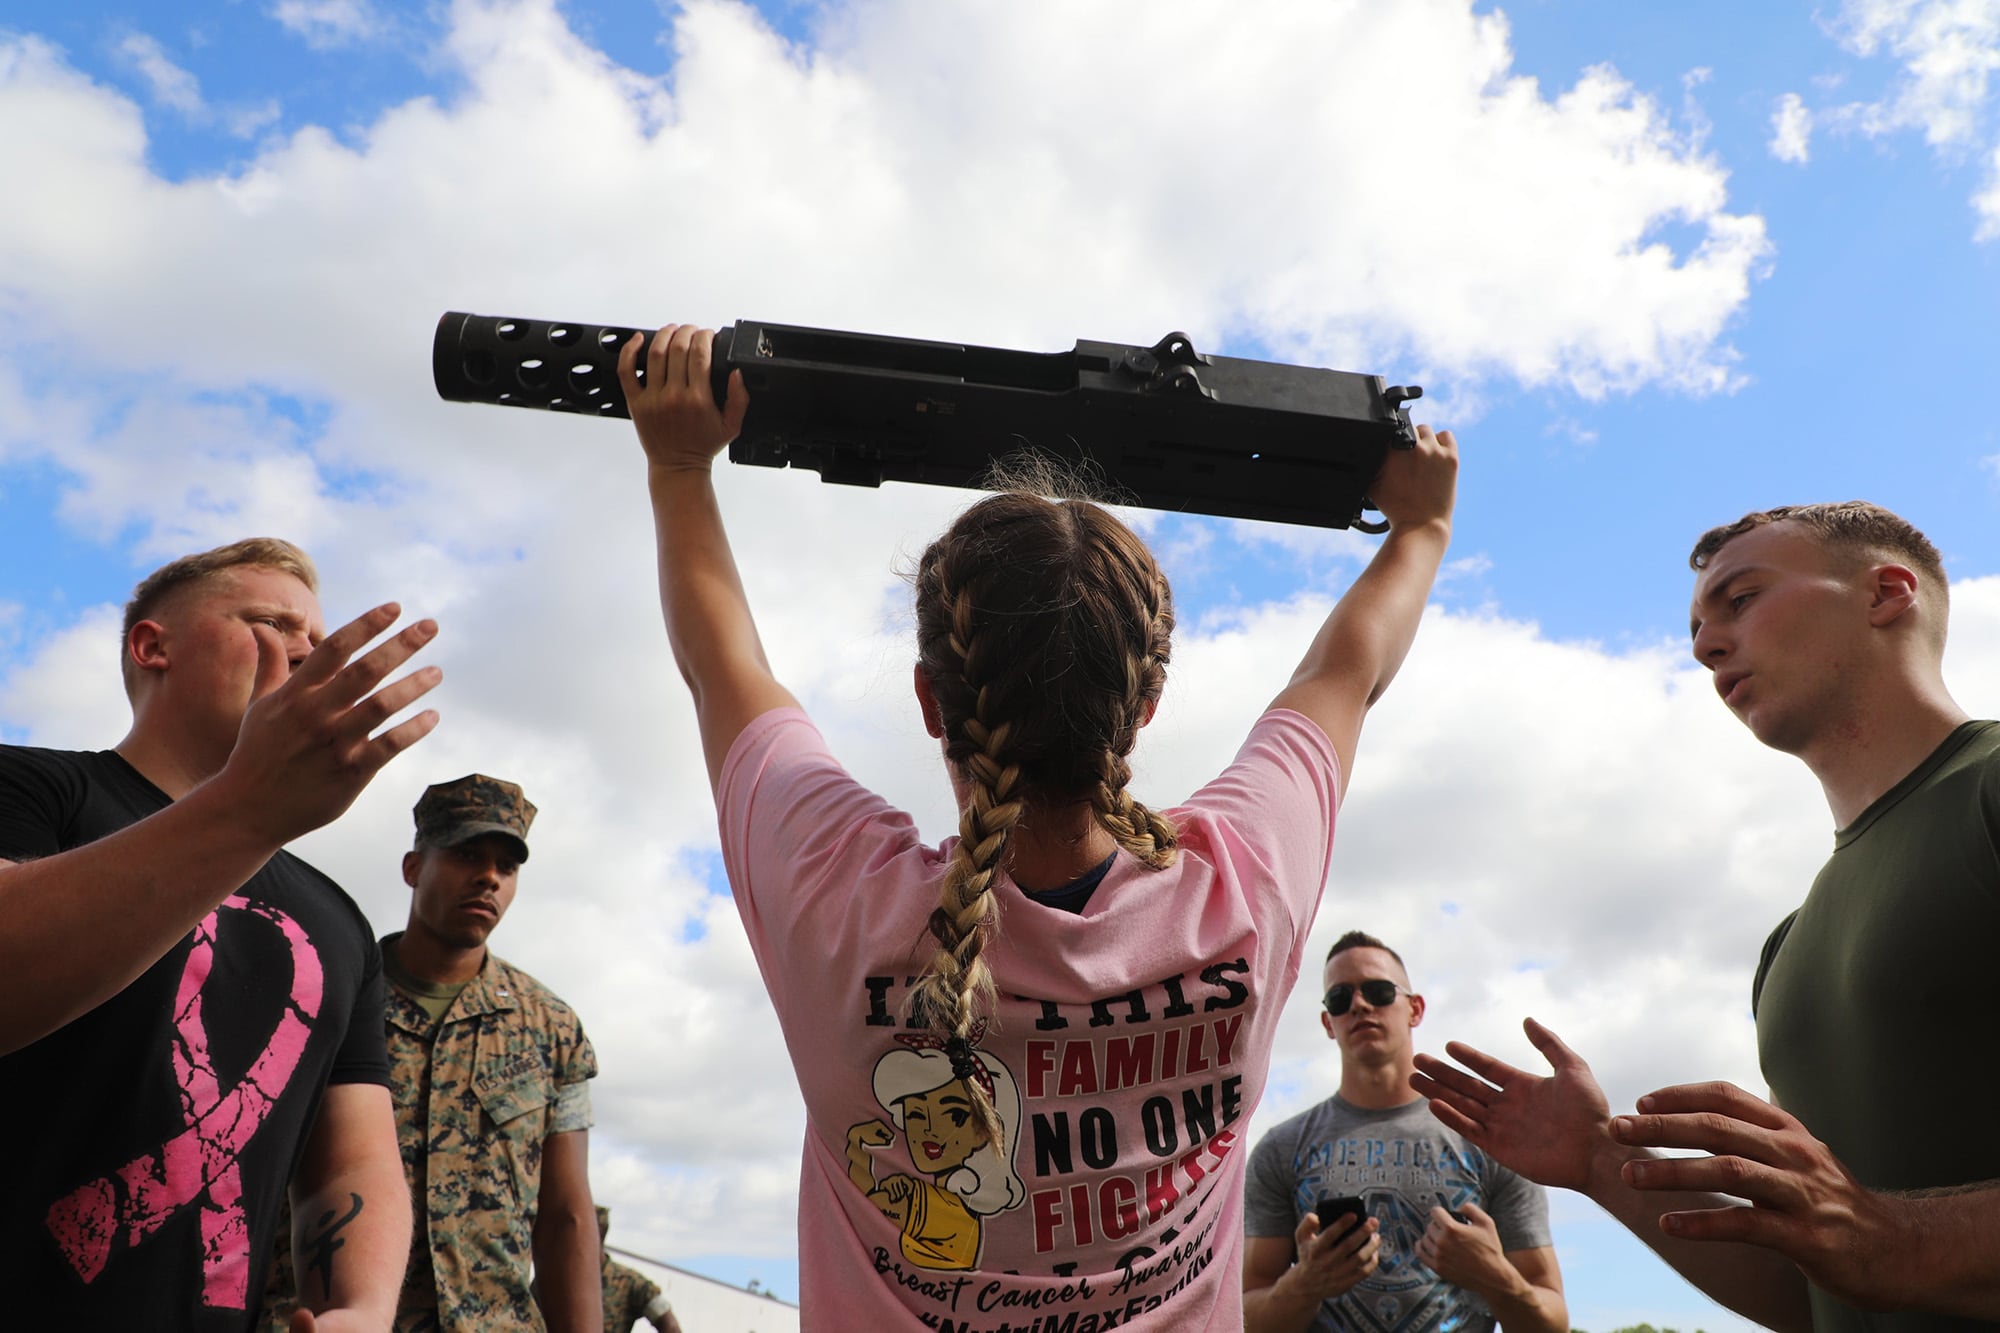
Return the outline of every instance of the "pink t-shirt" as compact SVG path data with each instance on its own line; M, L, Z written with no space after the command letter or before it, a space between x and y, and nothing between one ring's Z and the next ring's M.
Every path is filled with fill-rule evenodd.
M1172 814L1182 849L1172 868L1152 872L1122 853L1079 915L1046 907L998 876L1000 931L986 951L1001 997L978 1047L979 1068L1007 1127L1003 1152L978 1144L950 1058L903 1018L904 999L935 947L925 928L954 843L925 847L910 819L848 776L802 711L784 708L760 716L737 738L724 765L718 798L723 852L737 903L779 1018L809 1113L798 1205L803 1327L865 1329L925 1326L962 1333L1091 1333L1096 1330L1240 1329L1244 1125L1263 1092L1276 1023L1296 975L1329 860L1338 777L1332 748L1315 723L1286 709L1265 712L1228 769Z

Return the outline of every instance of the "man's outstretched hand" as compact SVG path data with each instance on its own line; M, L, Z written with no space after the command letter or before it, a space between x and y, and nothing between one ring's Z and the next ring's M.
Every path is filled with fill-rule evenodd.
M332 821L345 811L382 767L437 726L438 713L428 709L376 735L386 720L434 688L443 677L438 667L422 667L384 686L384 680L437 635L434 620L416 621L357 658L356 654L395 623L400 606L387 602L328 634L295 669L277 632L264 625L253 626L259 652L256 686L228 761L210 783L232 795L240 822L278 846Z
M1427 1098L1437 1118L1510 1169L1542 1185L1588 1192L1593 1162L1616 1146L1610 1136L1608 1102L1587 1063L1548 1029L1530 1018L1523 1023L1528 1039L1548 1061L1554 1071L1548 1076L1529 1073L1463 1043L1447 1043L1446 1053L1466 1069L1425 1054L1417 1055L1412 1087Z

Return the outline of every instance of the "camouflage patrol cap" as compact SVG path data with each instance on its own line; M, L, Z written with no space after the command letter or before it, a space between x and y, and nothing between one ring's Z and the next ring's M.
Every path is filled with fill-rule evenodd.
M527 833L537 810L526 798L522 788L511 782L475 773L447 783L434 784L427 788L413 810L418 843L435 847L453 847L486 833L506 834L518 844L521 862L528 858Z

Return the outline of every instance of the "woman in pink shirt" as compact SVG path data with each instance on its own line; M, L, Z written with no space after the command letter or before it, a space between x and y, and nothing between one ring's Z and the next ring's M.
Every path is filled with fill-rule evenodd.
M765 660L709 480L713 457L739 429L748 399L738 376L719 410L710 391L711 334L669 325L648 346L644 388L635 377L640 338L624 349L620 373L648 464L666 629L696 705L732 889L783 1030L809 1113L799 1204L802 1322L807 1329L927 1327L974 1333L1240 1328L1241 1126L1261 1096L1279 1012L1295 978L1328 863L1334 816L1365 713L1403 661L1448 541L1457 459L1452 435L1420 428L1416 449L1393 452L1369 491L1391 529L1230 764L1179 808L1154 812L1127 791L1129 753L1161 696L1174 618L1168 584L1141 540L1099 506L1009 491L977 501L924 554L917 573L915 694L929 732L940 740L960 813L959 837L928 847L907 817L848 776ZM1318 1242L1372 1263L1372 1222Z

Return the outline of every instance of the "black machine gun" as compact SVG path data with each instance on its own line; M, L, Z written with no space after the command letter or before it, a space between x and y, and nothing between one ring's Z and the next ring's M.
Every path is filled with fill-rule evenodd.
M1420 387L1387 386L1381 377L1197 353L1186 334L1172 333L1151 348L1080 340L1070 352L1035 353L742 321L716 333L712 385L720 403L731 371L741 369L752 404L728 455L734 463L810 469L826 481L875 487L888 480L978 488L995 458L1031 450L1100 476L1126 501L1157 509L1380 532L1385 525L1363 520L1367 489L1389 450L1416 442L1405 404L1421 396ZM615 364L631 328L450 312L436 326L433 377L443 399L629 418Z

